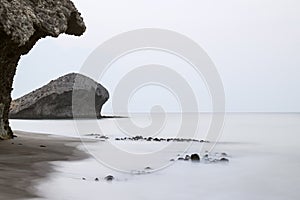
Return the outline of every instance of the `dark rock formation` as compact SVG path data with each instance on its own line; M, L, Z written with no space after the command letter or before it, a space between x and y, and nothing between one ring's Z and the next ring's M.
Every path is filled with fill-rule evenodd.
M121 140L125 140L142 141L149 141L149 142L151 141L160 142L164 141L169 142L196 142L205 143L209 143L209 141L193 139L179 138L158 138L146 137L140 136L137 136L133 137L128 137L120 138L116 138L114 139L119 141Z
M10 111L10 118L25 119L69 119L73 118L73 110L76 109L76 111L80 113L80 117L86 118L94 116L100 118L102 105L108 100L109 96L108 91L101 85L89 78L80 74L71 73L52 81L48 84L16 100L12 101ZM73 89L75 80L80 82L80 99L82 103L79 105L74 105L72 100L73 94ZM92 100L96 101L93 103L87 103Z
M229 159L228 158L224 158L224 157L220 159L220 162L229 162Z
M199 162L200 160L200 156L197 154L192 154L190 157L191 161L195 162Z
M61 34L64 33L78 36L84 33L86 28L80 14L70 0L44 0L40 1L34 0L0 0L0 139L7 139L12 138L13 134L9 126L8 117L11 98L12 85L17 65L20 59L21 55L27 54L32 48L38 40L47 36L57 37Z
M229 162L229 159L225 157L221 157L225 155L225 154L226 153L216 153L212 154L208 152L203 156L203 159L204 163L221 163L219 162L225 163ZM178 157L177 160L183 161L187 161L191 160L193 162L200 162L200 158L199 154L195 153L194 154L188 155L187 154L184 158L182 157ZM174 161L174 159L169 160L172 161ZM226 154L227 157L229 155L227 154ZM181 155L176 155L179 156Z
M109 175L104 178L106 181L113 181L114 179L115 178L111 175Z

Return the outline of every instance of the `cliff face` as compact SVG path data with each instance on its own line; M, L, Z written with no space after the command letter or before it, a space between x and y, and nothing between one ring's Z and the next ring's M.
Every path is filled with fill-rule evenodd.
M71 73L52 81L48 84L16 100L12 101L10 109L10 118L25 119L69 119L73 118L73 111L76 112L76 117L88 118L95 116L99 118L101 117L101 111L102 105L109 99L109 93L103 86L89 78L80 74ZM74 84L76 79L76 85L77 92L74 95L79 95L78 98L79 101L72 101ZM77 102L81 105L73 105Z
M64 33L78 36L84 33L86 28L83 21L73 3L69 0L0 0L0 139L8 139L13 137L13 134L9 126L8 117L11 98L12 84L18 62L21 56L29 52L38 40L47 36L57 37L61 34Z

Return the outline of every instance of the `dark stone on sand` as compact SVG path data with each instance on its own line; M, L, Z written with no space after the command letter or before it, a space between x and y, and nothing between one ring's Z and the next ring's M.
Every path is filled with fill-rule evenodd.
M40 145L41 148L45 148L47 146L43 145Z
M11 100L11 95L13 80L19 60L20 60L21 56L27 54L33 47L37 41L48 36L56 37L64 33L77 36L81 35L85 32L86 28L82 18L72 2L69 0L50 0L44 1L22 0L14 1L0 0L0 86L0 139L9 139L13 138L13 133L9 125L8 119Z
M191 160L194 162L199 162L200 160L200 156L197 154L192 154L191 156Z

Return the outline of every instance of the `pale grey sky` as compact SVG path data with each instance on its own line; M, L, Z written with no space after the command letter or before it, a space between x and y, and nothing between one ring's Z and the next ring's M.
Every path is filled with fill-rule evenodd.
M108 1L98 0L73 0L84 17L87 27L87 32L80 38L62 35L57 39L47 38L40 41L30 53L22 58L15 77L13 97L19 97L47 83L51 80L69 72L78 71L87 57L96 47L113 36L131 30L143 28L159 28L172 30L185 35L198 43L208 54L215 64L223 81L226 97L226 110L233 112L300 112L300 95L298 91L300 84L300 25L300 0L294 0L162 0L112 0ZM160 91L164 95L155 95L160 89L152 87L138 93L130 104L131 111L148 111L152 103L160 103L166 106L169 111L176 110L176 102L166 93ZM209 106L206 94L201 94L201 86L190 75L191 84L195 90L199 90L199 104L203 103L201 107L205 111ZM120 74L117 70L111 72L107 78L101 81L109 90L113 90L112 85L120 79ZM137 55L129 60L122 61L129 66L131 62L141 62L143 55ZM150 58L156 59L164 56L152 54ZM181 61L172 61L179 68ZM110 112L109 102L104 111Z

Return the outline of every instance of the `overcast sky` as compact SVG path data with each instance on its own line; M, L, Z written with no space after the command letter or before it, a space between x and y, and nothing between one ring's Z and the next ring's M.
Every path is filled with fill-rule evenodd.
M63 35L57 39L47 38L40 41L28 55L22 57L18 67L14 83L13 98L19 97L47 83L51 80L67 73L79 71L82 65L90 53L103 42L118 34L128 31L143 28L158 28L172 30L187 36L199 44L207 53L215 64L223 81L226 97L226 110L233 112L300 112L300 95L299 91L300 81L300 0L177 0L112 0L108 1L98 0L73 0L82 14L87 26L87 32L80 38ZM148 111L152 103L161 103L169 111L176 110L176 103L168 93L159 88L149 87L139 93L137 93L130 104L132 111ZM101 83L112 93L114 84L120 80L119 75L113 76L118 71L117 67ZM123 61L125 68L136 59L141 62L143 55L138 54L128 59ZM200 106L205 111L210 103L205 100L205 93L202 100L199 92L199 102L205 105ZM196 81L191 78L191 84L197 92L200 87ZM165 58L166 55L157 55L152 51L152 59ZM105 108L106 113L110 111L109 103ZM179 61L172 61L180 65Z

